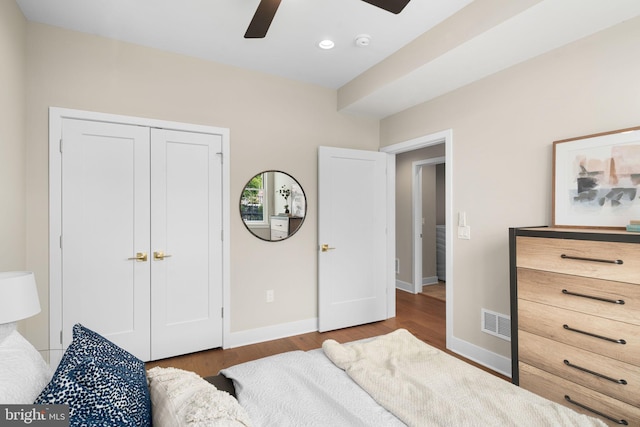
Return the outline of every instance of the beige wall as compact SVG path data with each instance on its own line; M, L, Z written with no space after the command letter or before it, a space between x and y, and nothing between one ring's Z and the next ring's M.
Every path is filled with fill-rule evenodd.
M25 266L25 144L25 71L26 63L25 54L27 23L14 1L1 1L0 6L0 207L0 271L23 270Z
M433 146L396 155L396 257L399 261L400 269L396 279L406 283L413 284L413 227L412 223L413 211L413 199L412 187L413 173L412 162L445 156L444 144ZM434 242L431 246L427 245L423 246L423 272L422 277L436 276L435 251L435 230L436 220L435 199L436 195L435 178L435 166L423 168L423 215L425 222L423 229L423 242Z
M317 238L317 147L322 145L374 150L378 149L379 121L338 114L336 110L336 91L285 79L129 44L29 22L27 50L27 153L28 235L27 242L28 264L42 279L48 276L47 232L48 182L47 171L48 107L53 106L230 128L231 154L231 330L235 332L317 317ZM241 222L237 208L243 186L254 174L267 169L282 170L294 176L304 189L308 200L308 216L301 229L293 238L277 243L264 242L250 234ZM46 347L47 310L39 318L41 334L31 340ZM268 304L264 301L267 288L275 290L275 302ZM41 294L47 302L49 284L40 279Z
M552 141L560 139L640 125L640 86L638 80L640 66L640 19L637 18L489 77L451 93L381 121L381 147L451 128L453 132L453 215L466 210L468 223L471 227L471 240L454 240L453 261L454 311L454 336L508 357L510 343L480 332L480 307L509 315L508 227L549 224L551 217L551 191Z

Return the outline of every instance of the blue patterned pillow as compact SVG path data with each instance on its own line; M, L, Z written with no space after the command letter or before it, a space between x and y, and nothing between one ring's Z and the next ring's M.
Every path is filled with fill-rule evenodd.
M41 393L34 403L39 404L68 404L70 408L70 426L151 426L151 406L144 363L132 355L103 337L77 323L73 328L73 341L65 352L52 380Z

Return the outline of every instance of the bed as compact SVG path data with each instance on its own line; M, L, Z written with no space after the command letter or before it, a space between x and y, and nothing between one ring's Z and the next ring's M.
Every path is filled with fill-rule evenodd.
M227 427L288 426L493 426L605 426L602 422L542 398L468 364L424 343L403 329L372 339L343 344L332 340L325 341L320 349L308 351L293 351L241 364L222 370L217 376L204 379L192 372L174 368L154 368L146 371L142 362L94 332L77 324L73 331L74 337L61 362L44 387L40 377L33 403L45 405L62 404L70 406L71 425L114 426L223 426Z

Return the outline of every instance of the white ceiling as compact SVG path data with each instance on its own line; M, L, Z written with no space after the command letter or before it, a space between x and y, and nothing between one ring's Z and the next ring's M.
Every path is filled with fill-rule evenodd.
M93 34L278 75L331 88L338 88L472 1L470 0L411 0L401 14L396 15L359 0L282 0L265 39L244 39L244 34L260 0L16 0L28 20ZM332 38L337 45L331 52L320 49L316 43L325 38ZM366 48L355 46L355 37L361 34L371 35L371 44Z
M260 0L15 0L28 20L115 39L303 81L335 89L339 88L472 2L472 0L412 0L398 16L359 0L283 0L266 37L262 39L243 39L244 33ZM640 14L640 0L541 0L519 14L405 75L375 89L342 110L381 118L428 100L493 73L611 26ZM331 51L320 50L316 44L323 38L332 38L337 46ZM366 47L356 46L354 39L361 34L371 35L371 44Z
M533 6L456 47L399 78L377 89L341 110L371 117L383 118L432 99L512 66L640 15L640 0L542 0Z

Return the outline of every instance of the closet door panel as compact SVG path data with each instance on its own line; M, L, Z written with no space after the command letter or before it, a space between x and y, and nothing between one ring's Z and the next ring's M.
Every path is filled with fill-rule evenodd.
M134 260L137 252L147 252L149 245L149 129L135 126L70 119L65 119L63 123L62 154L62 212L63 344L66 348L72 340L72 326L77 322L99 333L146 361L149 357L149 297L150 285L149 262Z
M151 295L151 356L153 360L222 346L222 326L221 309L222 305L221 234L221 140L220 136L158 129L152 129L151 170L152 251L154 255L151 261L152 286Z

